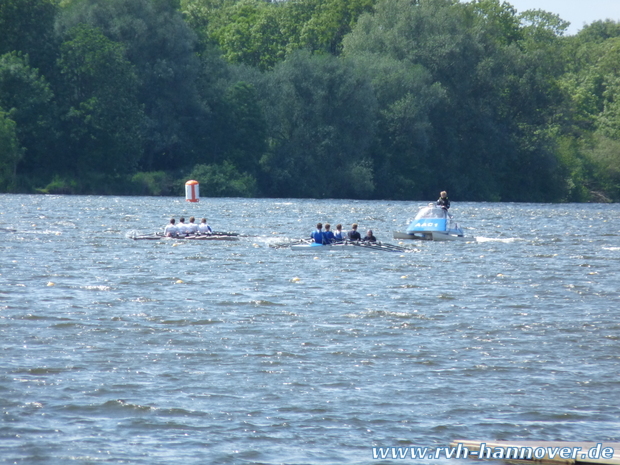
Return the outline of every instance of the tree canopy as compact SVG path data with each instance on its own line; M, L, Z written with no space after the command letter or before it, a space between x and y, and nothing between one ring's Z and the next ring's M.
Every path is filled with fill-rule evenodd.
M453 198L468 200L541 201L617 201L620 197L620 24L610 20L593 22L571 37L566 35L568 23L556 14L541 10L517 11L508 1L496 0L313 0L58 0L0 0L0 192L128 193L181 194L184 178L192 174L205 180L204 195L429 199L446 188Z

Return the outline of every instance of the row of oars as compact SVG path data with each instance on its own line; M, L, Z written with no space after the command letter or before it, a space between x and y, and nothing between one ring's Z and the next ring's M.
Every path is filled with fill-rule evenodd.
M313 242L312 240L301 239L299 240L292 240L274 243L269 244L269 247L278 249L281 248L287 248L291 246L296 245L309 244Z
M412 249L401 246L391 244L387 243L377 242L360 242L354 241L356 242L348 242L348 244L359 247L367 248L375 250L378 250L394 252L411 252Z
M340 244L348 246L360 247L369 249L396 252L411 252L413 249L387 243L377 242L351 241L345 241L344 243L335 243L334 246L341 246ZM295 245L309 244L314 241L306 239L301 239L301 240L281 242L270 244L270 247L275 248L286 248Z

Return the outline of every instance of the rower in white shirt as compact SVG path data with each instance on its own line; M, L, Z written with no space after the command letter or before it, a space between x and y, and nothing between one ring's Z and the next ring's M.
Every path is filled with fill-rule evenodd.
M177 226L179 235L185 236L189 234L189 228L187 224L185 224L185 220L183 216L179 219L179 223Z
M212 230L210 226L207 223L207 222L206 218L202 218L200 225L198 225L198 232L201 234L212 234Z
M176 225L175 224L175 220L176 219L172 218L169 223L164 229L164 235L168 237L174 237L178 236L178 229Z
M189 220L189 224L187 226L189 233L190 234L195 234L198 232L199 228L197 224L195 223L195 219L192 215Z

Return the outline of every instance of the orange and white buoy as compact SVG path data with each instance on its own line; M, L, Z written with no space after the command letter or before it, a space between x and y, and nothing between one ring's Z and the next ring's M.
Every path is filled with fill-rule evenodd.
M185 183L186 201L193 202L199 202L199 183L194 180L190 180Z

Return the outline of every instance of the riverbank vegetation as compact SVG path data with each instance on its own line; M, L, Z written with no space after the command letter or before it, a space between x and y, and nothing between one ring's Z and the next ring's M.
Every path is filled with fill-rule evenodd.
M507 2L493 0L311 0L0 0L0 192L151 195L182 195L186 179L199 180L202 196L246 196L384 199L433 199L443 189L459 200L557 202L620 201L620 24L611 20L594 22L570 37L565 34L568 24L555 14L539 10L519 12Z

